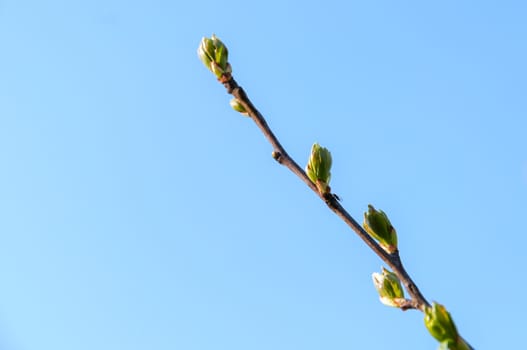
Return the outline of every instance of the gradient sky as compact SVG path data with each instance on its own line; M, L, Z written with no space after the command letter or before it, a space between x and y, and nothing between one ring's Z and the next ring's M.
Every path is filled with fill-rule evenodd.
M381 304L371 282L371 273L380 270L382 263L305 185L271 158L271 148L252 122L231 110L227 93L196 57L200 37L216 33L228 46L234 74L292 156L303 166L315 140L331 150L334 161L332 187L352 215L359 221L369 202L387 213L398 231L402 260L425 296L448 306L462 335L477 349L514 349L524 343L526 278L527 151L527 6L524 1L340 1L310 2L265 1L56 1L0 0L0 10L0 350L177 349L185 350L332 349L437 349L437 343L423 327L423 315L415 311L402 312Z

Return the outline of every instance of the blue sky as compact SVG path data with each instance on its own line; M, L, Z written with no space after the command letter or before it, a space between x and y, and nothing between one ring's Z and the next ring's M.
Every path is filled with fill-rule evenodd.
M424 328L421 312L404 312L381 305L371 282L371 273L380 270L381 261L294 176L271 159L272 150L253 123L230 109L228 95L196 57L200 37L216 33L229 47L234 74L292 156L304 166L313 141L330 148L334 160L332 188L343 200L343 204L359 221L369 202L387 212L398 231L402 260L425 296L448 306L462 335L477 349L510 348L523 343L526 233L524 222L527 212L526 4L520 1L326 1L322 3L222 1L44 1L0 0L0 277L0 348L5 350L162 349L435 349L437 345Z

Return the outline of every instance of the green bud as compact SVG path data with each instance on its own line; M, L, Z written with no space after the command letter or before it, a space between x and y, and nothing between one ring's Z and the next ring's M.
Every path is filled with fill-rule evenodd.
M329 181L330 183L331 174L330 172L332 164L332 159L331 154L327 148L321 147L318 143L314 143L312 147L310 157L308 163L306 167L306 173L310 180L316 185L318 189L321 194L325 194L330 192Z
M425 325L432 336L442 344L441 346L448 346L447 349L465 349L462 347L458 347L458 343L461 346L466 345L463 340L459 336L456 327L449 313L443 305L434 302L431 307L425 308L425 317L424 319Z
M214 34L209 38L203 37L198 48L198 55L200 59L207 68L212 71L219 80L227 78L233 70L228 62L228 50L221 40L219 40Z
M234 98L230 100L230 103L231 107L236 111L242 114L243 115L247 116L249 115L247 111L243 105L242 105L238 99Z
M395 228L391 224L386 214L381 210L377 211L370 203L368 206L368 212L364 212L364 219L363 226L369 235L376 239L383 248L383 249L389 253L394 253L397 249L397 234Z
M404 291L402 287L399 279L396 274L382 267L382 273L373 273L372 277L374 285L380 296L380 301L384 304L388 306L397 307L401 307L406 301L404 297Z

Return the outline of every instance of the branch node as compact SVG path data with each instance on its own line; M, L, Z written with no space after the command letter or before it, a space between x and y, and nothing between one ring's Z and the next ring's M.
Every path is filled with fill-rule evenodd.
M402 311L406 311L411 309L415 309L419 310L418 304L416 301L408 299L405 299L401 304L399 307Z
M331 207L335 207L334 203L339 200L338 196L330 192L330 189L328 185L328 192L327 192L322 195L327 205Z
M273 159L274 159L280 164L282 164L282 160L283 161L281 152L277 151L273 151L272 154Z

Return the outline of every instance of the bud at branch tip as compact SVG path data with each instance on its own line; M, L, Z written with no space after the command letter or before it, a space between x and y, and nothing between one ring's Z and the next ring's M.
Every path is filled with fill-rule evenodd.
M213 34L211 38L203 37L197 50L198 56L204 65L222 82L226 82L231 78L232 68L228 61L228 50L222 41Z

